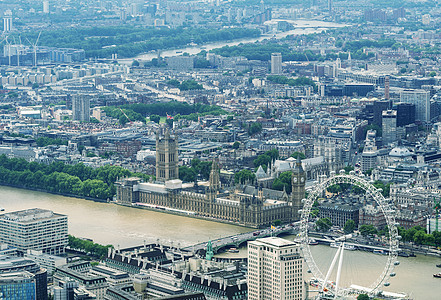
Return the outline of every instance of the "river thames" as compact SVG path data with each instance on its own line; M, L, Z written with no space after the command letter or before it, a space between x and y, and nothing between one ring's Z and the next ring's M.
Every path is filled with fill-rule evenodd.
M56 195L7 187L0 186L0 206L7 212L32 208L42 208L68 215L69 233L75 236L90 238L99 243L123 247L141 245L144 241L148 243L155 242L159 239L161 243L186 246L200 242L250 231L253 229L238 226L144 210ZM441 258L420 255L414 258L399 258L401 263L395 270L397 275L389 281L391 285L383 290L406 293L413 299L430 300L441 299L441 279L435 278L431 275L441 270L435 266L441 262ZM381 272L385 262L385 257L369 253L357 251L345 251L345 258L346 266L343 267L342 281L346 285L353 283L360 285L370 285ZM324 271L331 261L336 249L325 246L312 246L312 253L317 263ZM240 249L239 253L233 254L227 252L218 256L246 256L246 249ZM285 237L292 240L293 236Z
M288 31L272 33L253 38L245 38L228 41L215 42L194 46L188 46L177 49L168 49L160 52L161 57L168 57L181 55L183 53L187 53L191 55L197 54L203 50L208 51L226 46L236 46L240 44L252 43L269 39L281 39L291 35L296 35L320 33L329 29L345 27L349 25L337 23L313 20L283 20L281 19L277 21L286 21L292 24L296 28ZM134 59L142 61L148 61L158 57L158 53L154 52L149 53L144 53L132 58L118 59L118 62L124 64L131 64ZM267 22L271 23L277 20L273 20Z

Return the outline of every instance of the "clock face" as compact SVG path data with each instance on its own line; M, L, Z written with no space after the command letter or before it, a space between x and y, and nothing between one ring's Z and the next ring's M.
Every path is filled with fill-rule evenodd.
M301 177L301 182L304 182L304 177Z
M294 177L293 180L295 184L297 181L297 177Z

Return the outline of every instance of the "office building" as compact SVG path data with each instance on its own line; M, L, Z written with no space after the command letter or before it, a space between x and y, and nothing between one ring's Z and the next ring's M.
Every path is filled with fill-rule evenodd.
M394 110L398 111L397 112L397 127L403 127L407 125L412 124L415 122L415 104L405 103L396 103L394 106Z
M68 231L67 216L55 213L49 210L35 208L0 215L0 242L16 247L19 252L24 253L29 249L38 250L48 254L60 254L64 252L68 242Z
M282 74L282 54L280 53L272 53L271 58L271 74L275 74L278 75Z
M14 273L0 274L0 298L10 300L24 300L22 299L31 300L36 300L36 286L35 279L34 275L28 272L24 271L22 272Z
M382 112L386 110L388 110L392 108L392 102L389 100L385 100L387 101L375 101L373 107L373 121L372 123L379 126L382 126Z
M194 57L190 56L176 56L174 57L168 57L166 58L167 64L169 68L174 69L180 71L192 70L194 67Z
M300 300L304 299L303 282L303 259L300 254L299 246L293 242L276 237L268 237L252 241L248 243L248 299L253 300L259 300L263 299L270 300L276 300L283 299L287 300L296 299Z
M3 21L4 21L4 25L3 30L4 32L8 32L12 30L12 11L8 9L8 10L5 11Z
M390 76L385 76L385 99L388 100L390 99Z
M383 145L386 145L395 141L396 141L397 137L397 111L393 110L386 110L388 111L383 111L382 116L382 129Z
M424 122L430 122L430 91L413 89L407 89L402 91L400 95L400 102L409 103L415 105L415 119Z
M52 274L55 270L56 267L59 266L66 264L66 258L64 257L47 254L46 254L41 251L32 250L28 249L26 253L25 252L24 257L32 260L39 264L39 265L47 270L48 274Z
M88 97L83 95L77 94L79 95L73 95L72 98L72 110L73 120L88 122L90 119L90 101Z
M156 134L156 179L159 181L166 181L180 178L179 177L178 142L178 137L175 135L171 135L167 127L164 135Z
M54 280L54 285L70 290L76 288L81 290L80 294L89 295L83 299L91 299L104 300L106 291L109 285L106 280L106 277L101 275L94 275L90 273L91 267L90 262L78 261L79 262L72 263L57 267L53 276ZM78 288L75 283L68 283L72 281L78 282ZM61 290L59 293L64 294Z
M54 300L92 300L97 299L96 295L85 289L80 287L78 281L72 280L67 277L64 280L58 281L58 285L53 288Z
M372 169L377 166L377 156L376 135L376 131L374 130L368 130L366 134L365 145L363 150L361 164L361 168L362 172Z
M13 277L13 283L5 283L8 285L15 285L16 290L24 287L20 285L17 286L17 278L23 278L23 276L30 279L32 282L33 293L36 297L32 299L41 300L47 300L47 273L46 269L42 268L35 262L27 258L7 256L5 255L0 256L0 285L4 285L4 279L7 282ZM0 292L8 288L4 286L0 288ZM0 299L16 299L7 297ZM27 298L16 298L19 299L29 299ZM4 292L3 296L5 296Z
M353 220L358 227L359 220L359 213L360 205L352 204L344 204L326 203L322 203L319 208L319 218L327 218L331 221L332 225L342 227L345 225L348 220Z

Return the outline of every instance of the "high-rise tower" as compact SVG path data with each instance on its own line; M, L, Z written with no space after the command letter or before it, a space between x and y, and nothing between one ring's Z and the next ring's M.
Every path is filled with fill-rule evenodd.
M4 22L4 27L3 31L6 32L11 31L12 29L12 11L8 9L8 10L5 11L3 20Z
M87 96L79 94L72 96L72 110L73 120L76 120L85 122L89 122L90 120L90 100Z
M282 54L280 53L272 53L271 56L271 74L275 74L279 75L282 74Z
M43 13L45 14L49 14L50 12L49 4L49 0L44 0L43 3Z
M302 201L305 197L305 191L306 175L303 169L300 157L297 157L296 164L292 174L292 191L291 195L292 213L292 217L294 221L300 220L300 216L299 211L302 207Z
M159 131L156 136L156 179L159 181L166 181L179 178L178 139L176 135L170 135L169 129L167 128L164 135L160 137Z
M276 237L267 237L248 242L248 299L253 300L258 300L262 299L269 300L277 300L281 299L290 300L300 300L305 299L304 295L303 280L303 258L300 253L300 247L296 243Z

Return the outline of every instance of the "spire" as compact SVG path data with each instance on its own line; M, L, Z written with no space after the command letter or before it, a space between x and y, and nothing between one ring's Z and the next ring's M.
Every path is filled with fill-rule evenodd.
M302 165L301 158L300 160L300 155L298 155L296 161L295 167L294 169L294 173L303 173L304 171Z

